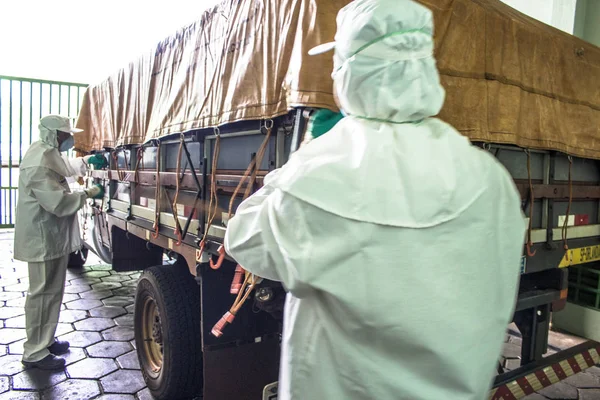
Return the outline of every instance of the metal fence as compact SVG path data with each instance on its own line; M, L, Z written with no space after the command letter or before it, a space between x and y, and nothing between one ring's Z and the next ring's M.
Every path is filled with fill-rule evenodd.
M9 228L14 226L20 163L31 143L37 140L39 135L38 128L39 119L48 114L60 114L75 119L80 107L87 84L83 84L22 78L0 75L0 228Z

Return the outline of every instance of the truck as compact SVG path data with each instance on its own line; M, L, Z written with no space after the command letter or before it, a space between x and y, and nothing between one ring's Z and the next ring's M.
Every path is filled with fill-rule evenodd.
M276 399L285 289L278 283L265 280L248 288L241 267L224 251L223 240L227 224L240 202L260 187L266 173L282 166L301 145L309 116L317 109L336 110L330 74L333 69L331 55L308 57L308 50L335 37L337 12L351 0L224 0L126 67L86 91L76 126L85 130L76 139L76 148L81 154L103 153L110 166L90 173L86 184L100 183L106 187L105 199L90 202L81 218L85 243L116 271L141 271L135 298L135 341L143 376L153 396L158 399L182 399L202 395L204 399ZM509 371L500 362L490 399L518 399L600 362L600 346L593 340L546 358L552 313L561 311L570 295L569 269L583 265L597 271L600 259L600 98L597 85L590 84L600 79L600 48L523 15L497 0L418 0L435 13L435 55L448 99L439 117L451 124L474 143L493 154L513 176L529 221L521 266L520 286L513 319L523 339L520 368Z

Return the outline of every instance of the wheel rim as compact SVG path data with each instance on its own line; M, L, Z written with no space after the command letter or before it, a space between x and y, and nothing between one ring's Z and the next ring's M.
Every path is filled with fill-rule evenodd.
M163 337L160 316L155 300L151 297L147 297L144 302L142 317L142 326L144 358L147 363L147 372L154 378L158 377L162 369L163 363Z

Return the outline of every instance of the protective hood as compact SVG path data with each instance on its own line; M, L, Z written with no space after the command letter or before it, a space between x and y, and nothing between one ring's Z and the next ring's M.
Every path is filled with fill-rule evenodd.
M432 12L425 7L411 0L357 0L344 7L338 15L337 22L338 30L336 35L333 76L335 90L341 107L344 113L363 118L384 120L399 123L421 120L438 114L444 102L445 92L441 85L434 57L433 24Z
M498 167L491 156L471 145L469 141L446 123L436 119L430 118L418 124L391 124L365 120L347 116L328 133L312 141L293 154L271 183L275 187L321 209L345 218L382 225L412 228L427 228L455 219L480 197L484 191L489 190L490 172Z
M66 164L58 149L58 131L68 132L72 134L82 132L82 129L73 128L69 118L57 115L48 115L41 119L39 125L39 141L33 143L28 150L20 164L21 169L36 167L44 167L52 170L62 176L67 177L71 176L72 174L69 168Z

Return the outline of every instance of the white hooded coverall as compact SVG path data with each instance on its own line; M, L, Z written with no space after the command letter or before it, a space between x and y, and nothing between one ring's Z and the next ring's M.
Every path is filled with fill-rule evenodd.
M66 273L69 255L82 247L76 212L84 206L87 196L85 192L71 193L66 179L85 175L87 167L81 158L71 159L61 156L58 149L57 132L40 125L40 140L31 145L20 164L17 208L16 213L14 257L19 260L28 262L29 278L29 289L25 307L27 339L24 345L23 361L34 362L39 361L49 354L47 347L53 343L63 296Z
M433 117L440 111L445 97L433 56L433 19L429 9L409 0L356 0L340 11L336 36L334 86L342 109L347 116L330 131L294 152L286 166L269 174L262 189L245 201L229 222L225 240L226 251L250 272L265 278L282 282L288 293L285 307L279 390L279 400L365 400L369 399L486 400L515 301L525 229L518 193L508 172L488 153L473 146L451 126Z

